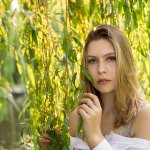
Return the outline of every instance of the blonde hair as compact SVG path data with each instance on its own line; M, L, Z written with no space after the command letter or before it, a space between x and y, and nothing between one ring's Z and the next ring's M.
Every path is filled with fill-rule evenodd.
M86 68L86 55L89 43L96 40L101 39L106 39L110 41L113 45L116 53L117 75L117 81L115 87L115 116L114 127L116 128L120 127L120 126L128 123L131 119L135 117L139 108L139 106L140 102L144 99L140 93L139 90L139 85L136 74L136 70L132 53L131 47L127 39L119 29L111 25L108 25L105 24L98 26L91 31L88 35L85 45L83 53L82 65ZM86 78L82 72L81 73L81 78L84 82L85 84L84 85L83 92L90 92L96 95L100 98L100 94L99 93L94 87L90 81ZM100 99L100 102L103 110L103 105L101 101Z

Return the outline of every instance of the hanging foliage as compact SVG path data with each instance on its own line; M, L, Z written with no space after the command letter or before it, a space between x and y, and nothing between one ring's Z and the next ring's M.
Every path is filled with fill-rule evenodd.
M102 24L111 24L115 25L125 33L129 40L133 49L134 55L137 62L137 70L141 88L145 94L146 98L150 100L150 52L149 48L150 34L150 26L148 2L147 0L107 0L103 1L91 0L40 0L36 1L30 0L9 0L8 2L0 1L0 113L0 123L8 116L8 106L9 102L8 97L8 90L12 90L15 85L23 85L27 90L28 95L23 104L24 109L20 113L19 117L23 116L24 112L28 112L30 116L21 123L24 124L21 132L22 144L27 145L32 149L40 149L37 141L40 135L46 128L53 140L52 148L65 150L69 149L68 118L68 113L75 107L82 96L81 94L82 84L79 76L81 59L84 42L89 31L95 26ZM13 106L16 111L17 108L17 103L15 98L14 100ZM86 70L83 69L83 73L87 74Z

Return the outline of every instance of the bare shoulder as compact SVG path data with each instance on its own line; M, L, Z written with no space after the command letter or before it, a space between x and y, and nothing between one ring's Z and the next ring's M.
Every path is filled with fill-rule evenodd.
M150 105L147 105L138 112L134 122L133 125L132 129L134 137L140 138L148 140L150 140Z
M69 131L71 136L75 136L76 131L78 123L80 117L77 111L77 108L73 110L69 115Z

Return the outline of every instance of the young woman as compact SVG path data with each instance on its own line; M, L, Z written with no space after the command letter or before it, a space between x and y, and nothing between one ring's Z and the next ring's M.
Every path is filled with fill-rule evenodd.
M89 81L81 72L81 78L85 83L83 91L84 97L81 101L78 107L71 113L69 118L70 136L70 149L77 149L110 150L142 150L150 150L150 104L146 102L139 90L139 87L136 75L136 70L130 45L128 41L125 37L122 32L115 27L111 25L100 25L92 30L89 34L86 41L84 49L83 56L82 64L89 72L93 78L93 82ZM78 133L78 124L82 118L82 126L83 132L82 134ZM49 140L43 134L41 140L42 145L47 145L44 141L46 138L48 142Z

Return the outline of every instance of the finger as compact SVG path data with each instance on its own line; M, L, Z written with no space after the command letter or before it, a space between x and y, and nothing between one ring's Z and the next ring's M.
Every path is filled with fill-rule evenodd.
M83 120L88 117L88 115L85 111L85 110L79 107L77 110L77 111L82 118Z
M90 107L85 104L83 104L79 106L78 109L82 109L89 115L93 113L93 111Z
M100 106L100 102L97 96L91 93L84 93L84 96L91 99L95 105L95 106L99 107Z
M84 98L80 101L80 105L85 104L90 108L94 110L96 106L95 105L91 99L89 98Z
M48 139L43 138L39 138L39 142L42 143L50 143L50 140Z
M51 140L50 136L46 133L42 133L41 137L46 139Z

